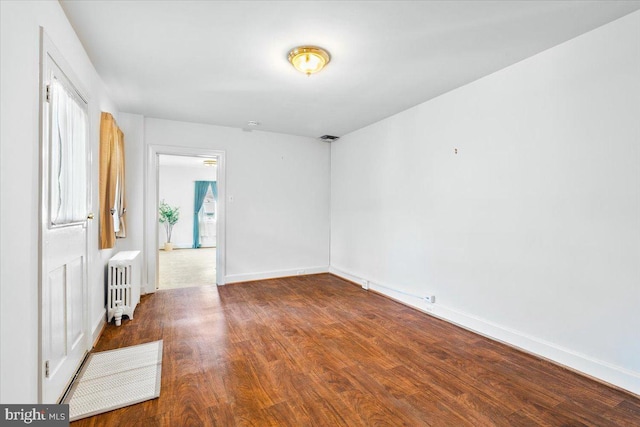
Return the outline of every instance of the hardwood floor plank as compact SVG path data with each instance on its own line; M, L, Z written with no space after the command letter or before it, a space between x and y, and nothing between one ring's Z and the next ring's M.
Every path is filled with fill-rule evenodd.
M294 421L298 421L298 416L295 411L291 408L287 402L282 402L262 410L261 418L265 420L267 423L262 425L278 427L281 426L288 426L293 425ZM309 420L306 421L310 424ZM302 423L297 425L303 425Z
M524 405L523 412L533 419L537 421L539 425L552 426L574 426L579 427L591 425L604 426L608 425L607 423L603 424L585 424L579 414L575 414L562 409L558 407L551 408L535 403Z
M467 417L476 421L480 425L505 426L512 426L507 417L511 414L511 410L493 399L489 396L479 393L468 392L461 395L457 398L459 413L471 413L475 415L472 417Z
M389 426L614 426L640 425L640 399L514 349L359 288L330 274L323 274L212 287L180 288L143 296L133 320L125 320L120 328L109 324L96 346L96 352L162 339L164 343L161 397L72 423L73 427L98 426Z
M362 425L353 408L348 405L333 392L330 388L324 387L309 387L309 384L322 384L322 381L316 376L311 374L309 375L300 375L293 377L295 387L298 391L298 395L293 401L293 408L304 414L304 418L308 419L313 426L345 426ZM290 425L301 425L294 422Z
M640 425L640 401L625 400L614 408L603 412L601 415L608 420L622 426L636 426Z
M506 418L509 426L528 427L546 427L545 424L531 418L522 410L515 412Z
M206 409L207 421L205 425L213 427L226 427L235 425L235 419L231 405L227 403L222 403L210 407Z
M401 396L397 398L390 396L385 386L374 378L370 373L377 372L377 367L370 367L362 365L358 365L344 370L350 382L354 385L353 389L358 391L370 399L369 405L375 403L383 407L388 415L381 420L393 420L394 425L408 425L406 426L419 425L423 420L423 412L421 408L417 408L407 403ZM372 420L364 414L360 417L369 422ZM346 395L343 391L342 395Z
M440 426L446 427L449 426L467 426L478 427L467 418L467 414L461 413L457 413L444 403L439 397L435 396L427 391L420 392L403 398L411 407L418 411L420 415L415 417L416 421L415 425L426 425L435 427Z
M611 427L620 425L604 418L601 414L598 409L595 409L581 406L569 401L566 401L553 408L552 415L548 411L544 413L548 417L552 416L556 419L561 417L571 419L576 423L581 423L585 425L592 425L602 427L611 426Z

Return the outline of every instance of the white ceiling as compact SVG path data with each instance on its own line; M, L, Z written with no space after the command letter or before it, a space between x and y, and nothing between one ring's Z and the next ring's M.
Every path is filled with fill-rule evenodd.
M394 114L475 80L602 25L640 8L640 1L277 1L66 1L60 1L79 37L121 111L153 117L245 128L248 120L260 121L257 129L313 137L329 134L340 136ZM333 60L323 72L307 77L292 68L285 57L290 49L301 44L319 45L330 51Z

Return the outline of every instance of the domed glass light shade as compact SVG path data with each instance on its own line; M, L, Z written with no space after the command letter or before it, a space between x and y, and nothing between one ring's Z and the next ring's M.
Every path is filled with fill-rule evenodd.
M301 46L293 49L289 52L288 59L291 64L298 70L308 75L316 73L320 71L329 63L331 58L328 52L321 48L314 46Z

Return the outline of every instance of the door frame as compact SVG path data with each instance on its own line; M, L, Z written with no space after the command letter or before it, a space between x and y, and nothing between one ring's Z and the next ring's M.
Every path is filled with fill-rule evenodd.
M159 239L158 222L159 190L159 155L167 155L208 158L217 157L217 182L218 196L216 214L217 221L216 226L216 284L220 286L225 284L226 270L226 152L223 150L189 147L154 145L149 145L146 164L147 168L145 215L145 256L147 275L146 293L152 293L156 291L158 281L159 263L158 258Z
M87 115L86 144L87 178L87 214L93 211L93 155L91 115L91 100L88 92L46 33L43 27L39 27L40 51L40 63L38 87L39 97L38 102L39 168L38 184L39 188L38 203L38 336L38 403L44 403L45 394L45 356L44 351L45 341L44 296L45 276L44 271L46 252L45 230L49 217L49 200L47 183L49 171L49 157L44 154L50 151L46 145L50 143L48 133L50 125L45 107L47 94L46 89L50 69L49 60L51 60L73 87L78 96L86 103ZM90 247L91 235L94 231L93 222L87 219L84 223L85 231L85 262L83 274L83 293L82 303L84 338L83 344L85 356L92 346L91 320L89 316L89 303L91 299L89 281L89 273L93 265L93 255ZM67 388L72 381L73 376L68 379Z

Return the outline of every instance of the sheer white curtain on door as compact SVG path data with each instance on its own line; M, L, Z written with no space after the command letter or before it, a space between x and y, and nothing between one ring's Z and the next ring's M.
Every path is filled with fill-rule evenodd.
M57 79L53 79L51 86L52 132L51 145L51 195L50 199L51 219L52 224L58 225L82 221L86 219L87 201L86 187L87 169L86 143L87 135L87 116L85 111L78 101Z

